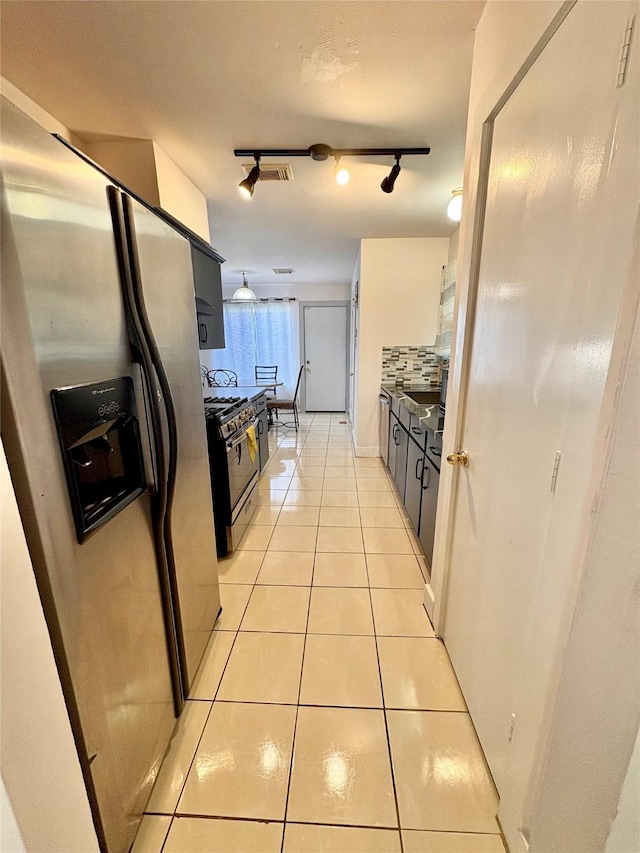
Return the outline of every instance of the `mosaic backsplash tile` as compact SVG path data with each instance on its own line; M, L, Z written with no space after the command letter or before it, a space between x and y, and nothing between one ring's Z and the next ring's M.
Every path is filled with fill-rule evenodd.
M402 382L404 388L427 385L440 386L440 371L436 356L435 347L399 346L382 348L382 383L391 383Z
M453 324L454 303L457 271L457 264L455 259L443 267L438 328L435 351L438 357L444 361L450 358Z

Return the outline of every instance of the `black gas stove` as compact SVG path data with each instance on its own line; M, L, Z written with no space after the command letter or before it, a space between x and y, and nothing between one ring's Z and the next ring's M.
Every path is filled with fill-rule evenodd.
M205 416L208 421L213 421L217 426L220 437L224 439L231 437L247 423L253 420L256 415L256 410L246 397L232 396L219 397L204 397Z

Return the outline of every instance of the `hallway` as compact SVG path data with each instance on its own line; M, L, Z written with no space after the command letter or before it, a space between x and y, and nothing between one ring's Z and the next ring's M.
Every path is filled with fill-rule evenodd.
M436 639L423 607L424 561L380 458L354 458L345 415L339 414L302 415L300 433L280 428L272 432L272 457L260 483L260 505L236 553L219 563L223 610L150 800L133 853L456 853L505 853L495 817L498 801L444 646Z

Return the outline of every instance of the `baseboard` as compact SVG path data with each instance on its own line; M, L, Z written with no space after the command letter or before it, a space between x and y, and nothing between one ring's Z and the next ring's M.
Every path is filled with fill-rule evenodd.
M435 606L435 598L433 590L430 583L425 585L424 604L425 608L430 619L433 623L434 612Z

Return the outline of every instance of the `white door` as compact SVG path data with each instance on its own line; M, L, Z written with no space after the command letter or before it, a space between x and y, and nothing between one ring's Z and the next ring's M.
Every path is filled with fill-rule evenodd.
M444 631L444 637L498 789L505 779L518 694L532 674L522 670L528 642L544 642L557 628L558 608L566 592L599 411L631 245L638 190L637 75L617 89L620 54L632 3L577 3L495 120L462 445L469 457L469 468L459 468ZM555 492L550 489L557 451L561 453ZM550 604L540 619L537 605L542 595Z
M350 343L349 366L349 394L348 411L350 424L353 426L355 422L355 402L356 395L355 382L355 378L357 359L358 335L359 303L359 281L356 281L353 291L352 304L350 315Z
M304 331L305 399L305 407L307 411L345 411L346 399L347 349L347 306L304 306Z

